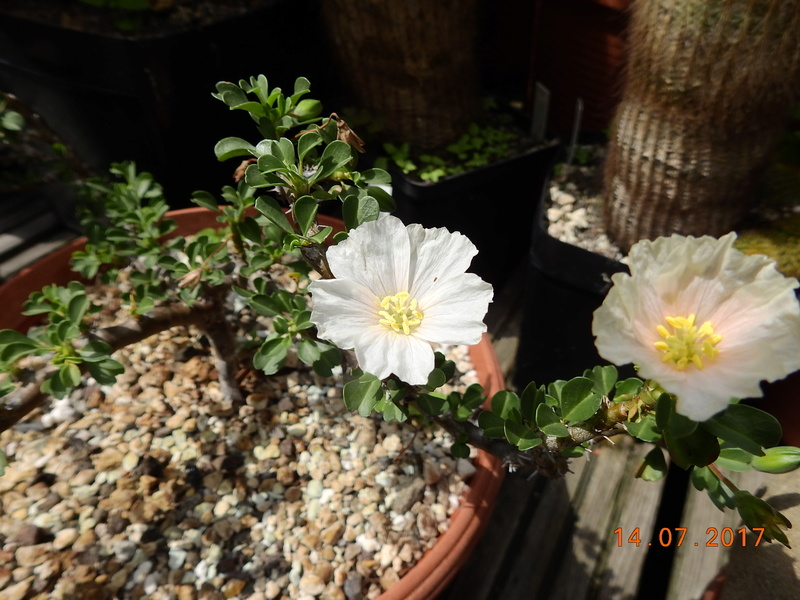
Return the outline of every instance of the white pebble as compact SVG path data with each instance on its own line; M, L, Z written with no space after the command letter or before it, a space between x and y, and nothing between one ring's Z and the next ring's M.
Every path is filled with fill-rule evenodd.
M169 549L169 556L168 565L171 570L176 570L180 569L183 565L187 556L187 551L180 548L174 547Z
M461 478L467 479L473 475L476 471L476 469L472 462L466 459L460 458L457 462L456 467L456 471Z
M307 497L312 499L316 498L316 499L320 498L323 492L323 482L319 480L313 480L309 481L305 491Z

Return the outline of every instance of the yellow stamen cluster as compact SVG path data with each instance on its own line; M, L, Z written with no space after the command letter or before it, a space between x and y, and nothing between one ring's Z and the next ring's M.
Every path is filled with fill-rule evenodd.
M721 335L715 333L710 321L706 321L699 327L695 325L696 315L692 314L687 317L666 317L665 321L672 329L671 333L666 326L660 325L656 328L663 340L655 343L656 349L664 353L662 360L666 362L672 362L677 370L684 370L690 363L699 369L704 369L704 360L712 360L720 353L716 346L722 339Z
M394 295L385 297L380 303L382 310L378 311L378 315L381 317L380 323L387 326L397 333L402 333L408 335L417 329L421 323L423 318L422 312L417 309L417 303L416 299L409 300L410 295L406 292L400 292Z

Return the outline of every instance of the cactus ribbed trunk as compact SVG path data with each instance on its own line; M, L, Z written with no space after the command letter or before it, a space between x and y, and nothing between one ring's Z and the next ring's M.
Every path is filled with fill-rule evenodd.
M476 0L326 0L321 4L326 26L343 75L358 102L383 122L386 140L408 143L417 150L428 150L452 142L464 132L467 125L478 117L480 111L477 51Z
M784 127L790 109L797 100L800 87L800 0L638 0L634 4L629 33L630 43L626 87L615 118L605 170L605 216L609 234L624 250L640 239L679 233L687 235L721 235L733 229L756 203L755 183Z

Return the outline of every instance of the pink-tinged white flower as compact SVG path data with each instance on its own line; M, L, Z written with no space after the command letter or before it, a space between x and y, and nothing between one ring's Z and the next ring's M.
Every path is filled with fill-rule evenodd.
M472 345L478 343L486 327L483 320L493 294L491 286L474 274L465 272L478 250L465 236L442 228L426 229L416 224L405 226L397 217L387 216L378 220L365 223L351 231L348 238L328 250L327 259L335 279L314 281L310 286L313 302L311 320L317 327L319 336L344 349L353 349L361 369L382 379L392 374L412 385L425 384L434 366L432 343Z
M761 397L760 380L775 381L800 368L800 306L793 291L798 285L797 280L785 277L776 270L774 262L762 255L749 256L731 247L737 237L731 233L719 239L706 236L698 238L675 235L637 243L632 247L628 259L631 274L612 275L613 286L602 305L594 314L593 330L599 355L616 364L636 363L641 377L654 380L677 398L677 412L697 421L704 421L727 407L732 398Z

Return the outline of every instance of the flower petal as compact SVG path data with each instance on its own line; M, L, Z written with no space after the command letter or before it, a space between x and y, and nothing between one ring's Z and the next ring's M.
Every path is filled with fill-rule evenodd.
M778 273L772 261L762 256L747 256L732 247L736 234L729 234L717 240L707 236L700 238L675 236L637 243L631 250L629 261L631 274L612 275L613 286L601 307L595 312L592 328L599 354L615 364L636 363L643 377L654 380L678 398L677 411L696 420L705 420L724 409L732 398L761 397L760 380L775 381L800 368L800 307L793 291L799 283ZM721 338L716 347L719 352L715 358L705 361L702 370L690 365L681 371L671 362L662 362L663 355L653 344L660 339L656 329L669 317L686 317L696 314L698 323L709 321Z
M404 226L398 218L388 216L375 221L366 223L351 231L348 238L327 251L328 262L336 279L317 281L309 285L313 301L311 321L317 325L319 335L344 349L353 349L362 369L382 379L392 374L413 385L425 384L434 365L434 353L429 343L476 344L486 329L483 319L492 298L492 287L473 274L464 272L477 251L474 245L461 233L452 233L443 228L425 229L418 225ZM392 319L407 319L405 331L396 331L381 322L381 301L388 296L402 294L410 294L384 310L390 311ZM404 310L422 312L420 317Z
M363 330L377 326L377 303L375 295L360 283L346 280L320 280L311 283L309 287L314 303L310 320L317 326L319 336L332 342L342 349L351 349L355 347Z
M393 216L387 216L378 220L365 223L349 232L348 238L327 250L327 257L332 272L337 279L352 280L360 283L382 298L410 288L409 276L411 248L408 235L402 221Z
M360 366L364 371L373 374L381 380L393 374L410 385L423 385L427 383L429 374L434 368L435 363L433 350L429 344L413 336L395 333L385 328L374 328L361 331L360 337L355 347L356 357Z
M428 294L419 298L420 307L424 315L423 321L416 333L417 336L432 343L473 345L479 342L482 334L487 328L483 320L493 296L493 287L472 273L463 273L457 277L453 277L428 290Z

